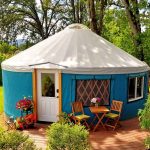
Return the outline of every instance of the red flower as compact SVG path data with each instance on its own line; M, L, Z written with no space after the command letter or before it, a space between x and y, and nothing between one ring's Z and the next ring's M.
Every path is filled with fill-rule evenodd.
M24 110L31 109L33 107L33 103L32 100L28 99L21 99L23 100L19 100L16 104L16 108L18 109L22 109Z

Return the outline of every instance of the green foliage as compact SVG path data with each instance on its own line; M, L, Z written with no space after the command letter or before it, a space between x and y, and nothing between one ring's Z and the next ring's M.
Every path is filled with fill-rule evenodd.
M150 150L148 149L150 149L150 136L148 136L144 141L144 142L146 149Z
M23 135L23 133L16 131L6 131L8 132L1 130L0 133L0 149L3 150L35 150L36 148L36 147L32 141L31 141L27 135Z
M140 122L140 125L142 129L148 129L146 130L150 131L150 96L149 96L145 104L145 105L144 109L140 109L138 113ZM144 141L145 147L148 149L150 149L150 136L148 136Z
M146 29L145 32L142 33L142 41L143 45L142 45L144 49L144 53L145 61L149 66L150 64L150 43L149 45L150 41L150 37L149 39L150 35L150 26L149 29Z
M2 62L3 61L8 58L12 56L15 52L16 50L17 52L17 48L15 46L11 45L9 45L9 44L4 42L0 42L0 65ZM2 85L2 74L1 65L0 68L0 85Z
M7 54L8 55L9 54L13 54L17 49L18 48L12 45L7 44L9 43L2 42L0 45L0 53Z
M18 46L19 51L22 51L34 45L35 44L28 41L26 41L26 42Z
M59 123L63 124L67 123L71 125L72 124L71 119L72 114L68 114L64 112L62 112L62 113L58 115L59 119Z
M52 125L48 127L47 132L48 141L48 145L47 145L49 150L89 150L88 137L89 133L88 132L83 126L79 126L77 125L71 126L68 124L57 123L53 123Z
M102 36L115 45L121 48L129 53L133 55L135 55L134 46L131 35L130 34L130 30L127 19L124 10L112 9L110 9L105 12L106 14L104 18L104 26Z
M150 96L149 96L145 104L145 105L144 109L140 109L138 113L140 122L140 125L142 129L148 129L150 132Z
M9 55L5 54L1 54L0 52L0 65L2 62L3 61L9 57ZM1 65L0 68L0 85L2 85L2 74Z

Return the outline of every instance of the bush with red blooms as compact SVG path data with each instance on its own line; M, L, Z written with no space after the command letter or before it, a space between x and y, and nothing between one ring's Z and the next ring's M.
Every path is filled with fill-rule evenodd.
M16 107L17 109L26 110L33 109L33 103L31 99L25 98L21 100L20 100L16 103Z

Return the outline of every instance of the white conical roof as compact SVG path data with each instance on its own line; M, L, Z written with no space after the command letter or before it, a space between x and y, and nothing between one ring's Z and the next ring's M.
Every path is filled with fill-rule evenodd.
M139 60L117 47L103 38L97 35L85 26L80 24L72 24L65 29L27 49L19 53L7 60L2 63L2 68L5 70L22 72L25 71L31 71L35 68L56 69L60 69L64 72L77 73L94 73L105 74L130 73L147 71L150 68L145 63Z

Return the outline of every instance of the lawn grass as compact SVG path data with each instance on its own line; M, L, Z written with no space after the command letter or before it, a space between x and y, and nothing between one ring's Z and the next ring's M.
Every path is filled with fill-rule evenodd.
M0 86L0 113L4 112L3 111L4 104L3 101L3 88L4 87Z

